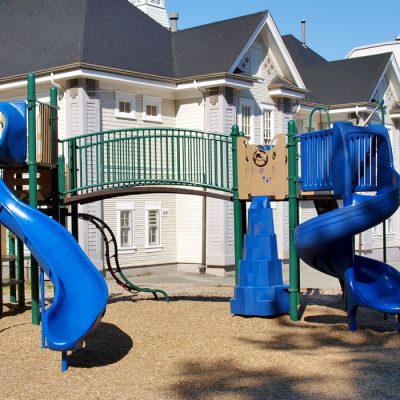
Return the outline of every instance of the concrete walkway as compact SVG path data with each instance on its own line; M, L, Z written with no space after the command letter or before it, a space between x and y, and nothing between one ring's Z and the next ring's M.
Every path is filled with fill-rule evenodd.
M235 278L233 274L223 277L216 276L208 274L193 273L178 271L169 269L166 271L148 272L141 275L133 276L129 278L134 284L141 286L157 286L162 288L163 284L169 285L174 284L181 286L231 286L235 286ZM327 275L319 272L309 267L305 266L301 268L301 288L308 288L331 289L341 289L338 280ZM285 265L283 268L283 278L284 282L289 282L289 274L288 269Z
M159 269L156 271L149 271L129 278L135 285L144 286L157 287L162 288L163 285L194 286L226 286L231 287L235 286L235 278L233 274L223 277L216 276L208 274L192 273L179 271L172 269L165 270ZM302 263L300 270L300 286L304 289L340 289L340 285L338 279L332 277L322 273ZM287 265L283 265L283 281L289 283L289 269ZM389 264L400 270L400 262L389 262Z

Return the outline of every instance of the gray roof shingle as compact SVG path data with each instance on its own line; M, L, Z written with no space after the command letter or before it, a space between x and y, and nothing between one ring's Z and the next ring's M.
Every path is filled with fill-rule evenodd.
M227 72L232 63L240 53L266 12L262 12L242 17L201 26L172 33L126 0L1 0L0 5L0 13L2 20L0 27L0 36L2 43L0 55L0 78L47 70L74 64L87 64L174 79L217 73Z
M311 92L306 95L306 101L327 105L333 105L357 103L369 102L374 90L392 53L387 53L357 58L340 60L329 62L311 49L302 45L300 41L291 35L287 35L282 38L307 88Z
M374 90L391 56L390 52L381 54L369 56L304 66L301 71L301 74L306 86L310 91L308 100L327 105L334 105L370 102Z
M175 65L177 77L180 78L223 72L227 72L258 26L268 12L260 12L254 14L222 21L188 29L182 30L172 34L173 51L175 60Z
M304 65L318 64L322 63L327 62L327 60L311 49L303 46L299 40L292 35L283 35L282 38L296 66L299 68Z

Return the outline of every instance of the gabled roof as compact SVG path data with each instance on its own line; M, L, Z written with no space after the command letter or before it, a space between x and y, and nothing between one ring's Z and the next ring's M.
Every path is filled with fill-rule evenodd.
M126 0L1 0L0 5L0 39L2 44L0 54L0 78L23 75L29 72L47 71L72 66L89 66L107 68L114 70L142 74L174 80L189 77L218 73L226 73L235 59L240 53L266 12L259 13L205 25L172 33Z
M335 61L329 62L314 51L308 47L304 47L298 39L291 35L285 35L283 39L295 64L301 75L307 88L311 92L306 95L306 101L327 105L338 105L370 102L374 91L391 57L391 53L386 53L370 56Z
M267 12L260 12L254 14L213 23L179 31L172 34L173 51L177 78L181 78L223 72L227 72L246 44L263 18L266 16Z
M355 103L370 102L374 91L391 57L391 53L385 53L383 54L329 62L318 64L306 65L302 67L301 73L307 87L311 92L308 100L318 103L328 105L350 104Z
M304 47L300 41L292 35L283 35L282 38L295 64L298 69L301 69L302 66L307 65L318 64L327 62L328 61L311 49L307 47Z

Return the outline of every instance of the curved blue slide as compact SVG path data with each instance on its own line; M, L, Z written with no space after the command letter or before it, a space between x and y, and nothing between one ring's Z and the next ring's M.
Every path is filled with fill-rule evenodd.
M49 349L61 351L74 350L82 347L84 338L100 321L105 311L108 299L108 288L102 275L92 263L83 251L73 236L62 226L41 212L32 208L17 198L7 187L0 178L0 223L16 234L25 244L54 285L55 295L52 304L42 316L42 327ZM12 103L0 103L0 111L5 115L5 124L0 140L0 164L16 166L24 163L26 156L26 105L23 101Z
M343 199L343 207L318 216L298 226L295 232L295 242L299 257L309 265L324 273L345 280L350 330L356 330L356 314L358 306L367 307L388 314L400 315L400 273L391 266L365 257L355 256L353 246L353 236L373 227L389 218L400 207L400 177L393 167L390 143L386 129L380 125L372 125L368 127L356 127L349 123L336 123L333 127L330 158L329 178L335 197ZM359 191L377 191L374 195L360 195ZM314 166L306 167L302 170L307 174L306 168L314 168L313 176L317 176ZM314 136L319 134L314 132Z
M65 228L42 213L32 208L14 196L7 187L0 179L0 223L15 233L26 245L54 285L55 289L55 296L52 304L45 314L43 320L43 328L48 347L53 350L65 351L80 348L85 337L102 317L108 300L108 291L105 280L83 251L75 239Z

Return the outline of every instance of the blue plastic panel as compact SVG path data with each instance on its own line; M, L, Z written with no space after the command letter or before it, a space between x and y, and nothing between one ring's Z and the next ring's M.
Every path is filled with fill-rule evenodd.
M302 182L301 186L303 191L319 191L332 190L333 186L331 170L332 152L332 139L333 133L331 129L320 131L312 132L301 135L301 168Z
M15 102L0 102L0 112L5 116L5 123L0 138L0 165L13 166L19 166L24 165L27 155L27 132L26 109L26 103L23 101L17 101Z

